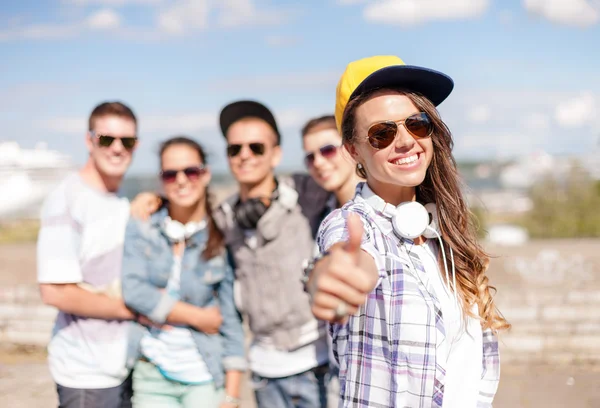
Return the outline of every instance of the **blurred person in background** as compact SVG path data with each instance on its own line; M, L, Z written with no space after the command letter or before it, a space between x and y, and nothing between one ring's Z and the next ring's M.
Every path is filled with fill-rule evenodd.
M357 183L361 180L355 172L356 164L354 160L342 146L342 138L337 129L334 115L326 115L309 120L301 130L304 151L305 155L304 162L309 173L312 177L322 188L331 193L322 217L326 217L333 210L340 207L348 201L352 199L355 193ZM327 336L330 347L330 371L328 375L327 387L328 391L327 403L329 408L337 407L339 400L339 381L338 376L339 368L331 351L331 336ZM318 253L318 246L315 245L315 252Z
M312 315L308 297L301 282L304 262L312 256L315 235L322 217L328 195L308 175L276 176L274 170L281 160L280 134L274 117L267 107L255 101L238 101L225 106L220 113L220 126L227 143L228 166L239 185L239 192L223 202L216 211L215 218L225 237L225 242L232 256L236 275L236 304L247 318L252 337L248 358L252 376L251 385L254 390L258 408L307 407L326 407L326 375L328 371L328 348L325 329Z
M131 406L131 379L125 363L128 323L135 316L125 305L119 295L119 285L125 228L131 210L128 200L117 195L122 180L130 164L138 141L136 116L129 107L119 102L105 102L95 107L89 118L85 142L89 155L85 166L75 174L69 175L45 200L40 216L41 225L37 245L37 275L43 302L59 309L51 341L48 346L48 359L51 375L57 385L60 408L118 408Z
M235 408L239 406L240 384L246 361L244 354L244 335L240 317L234 304L233 293L233 271L228 262L223 236L214 223L208 187L211 177L203 148L195 141L186 137L175 137L164 142L160 149L161 176L165 205L147 221L132 219L128 224L124 247L122 274L123 299L129 307L148 318L152 324L146 326L139 324L132 326L128 358L129 364L135 364L133 375L133 407L208 407Z
M498 386L500 373L497 332L510 326L495 307L486 273L489 257L478 243L460 187L456 165L452 156L453 137L435 109L451 92L454 83L447 75L425 68L408 66L396 56L378 56L351 62L339 81L336 98L336 121L347 150L357 162L357 169L366 181L358 184L356 197L323 220L318 236L320 253L313 262L307 287L312 296L314 316L331 322L334 352L340 365L340 407L394 407L417 406L474 408L491 406Z
M362 180L355 171L356 164L354 160L342 146L342 138L337 130L334 115L327 115L309 120L302 129L303 147L305 155L304 160L305 165L310 175L320 187L330 193L326 210L324 216L335 209L340 207L354 197L357 183Z

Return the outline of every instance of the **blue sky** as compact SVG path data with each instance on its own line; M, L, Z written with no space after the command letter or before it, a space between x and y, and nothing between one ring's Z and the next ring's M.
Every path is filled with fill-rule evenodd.
M335 86L348 61L376 54L397 54L408 64L425 66L448 73L455 81L455 92L438 108L454 134L456 158L469 159L524 156L540 149L555 154L584 154L597 145L600 132L600 0L219 0L24 0L0 3L0 119L4 131L0 140L17 140L26 148L40 142L71 155L78 164L85 160L84 138L87 117L94 106L103 100L121 100L131 106L139 117L141 142L130 173L154 172L157 167L156 152L159 141L180 132L198 138L212 153L211 162L217 171L225 170L224 141L217 128L217 113L222 106L235 99L252 98L266 103L276 114L283 132L284 166L298 168L303 165L299 129L312 116L333 112Z

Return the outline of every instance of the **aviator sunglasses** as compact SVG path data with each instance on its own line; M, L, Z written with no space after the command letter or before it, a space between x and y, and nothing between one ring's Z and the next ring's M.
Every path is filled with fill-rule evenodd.
M161 171L160 176L164 183L171 183L176 181L179 172L183 172L189 181L194 181L198 180L201 175L205 174L207 170L204 165L198 166L193 166L178 170L174 170L170 169Z
M248 145L253 154L257 156L262 156L265 152L265 144L261 143L250 143ZM227 147L227 154L230 158L239 155L244 145L242 144L229 144Z
M329 159L335 156L339 147L334 145L326 145L319 148L318 151L320 155L327 159ZM311 167L314 163L315 159L315 152L311 152L306 155L304 160L307 167Z
M91 135L97 138L99 146L104 147L109 147L116 139L120 140L124 148L130 150L134 148L137 142L137 137L133 136L129 137L117 137L106 135L98 134L94 131L90 131Z
M408 132L413 136L417 138L425 138L431 136L434 129L434 125L427 113L421 112L412 115L403 120L397 121L386 121L373 124L369 129L367 134L370 145L376 149L383 149L389 146L395 139L398 133L400 125L403 125Z

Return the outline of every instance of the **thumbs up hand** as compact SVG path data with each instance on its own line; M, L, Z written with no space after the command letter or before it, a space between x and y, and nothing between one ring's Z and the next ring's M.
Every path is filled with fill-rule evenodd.
M329 255L325 257L316 264L309 279L308 287L312 295L312 312L316 318L332 322L346 323L348 315L354 315L360 306L366 302L367 295L373 290L378 278L378 273L373 258L361 249L361 243L364 230L363 224L358 215L352 213L347 220L348 237L347 241L334 244L329 250Z

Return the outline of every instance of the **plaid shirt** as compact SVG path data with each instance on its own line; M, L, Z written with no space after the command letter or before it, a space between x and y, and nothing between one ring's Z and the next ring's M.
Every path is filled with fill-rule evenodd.
M358 313L350 318L346 325L329 325L333 341L333 353L340 366L340 407L386 408L391 407L442 407L444 394L445 362L448 351L441 308L431 284L418 257L408 252L393 232L390 221L367 204L360 194L363 182L358 184L356 197L340 209L334 211L323 221L317 239L320 251L325 251L333 244L347 239L346 219L350 213L356 213L361 217L365 229L361 248L373 256L379 273L380 281ZM482 371L477 408L491 407L498 386L500 370L497 338L489 329L483 332L483 352Z

